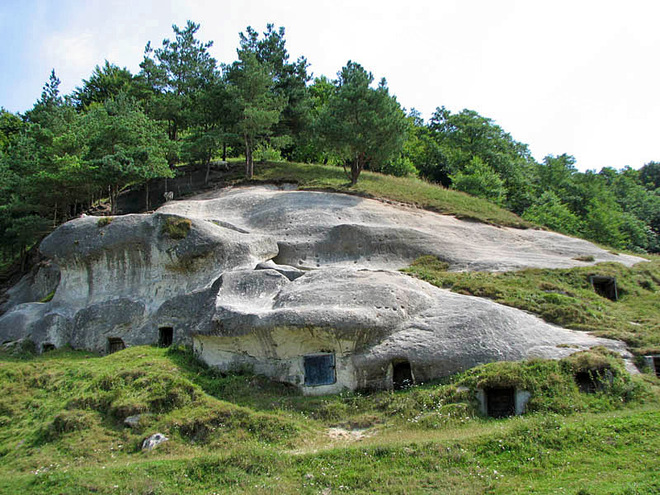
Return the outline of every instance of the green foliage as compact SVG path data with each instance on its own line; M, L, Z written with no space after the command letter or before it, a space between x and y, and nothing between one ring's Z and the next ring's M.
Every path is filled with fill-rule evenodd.
M4 493L145 493L156 490L160 493L266 492L309 493L325 490L355 493L399 493L431 490L435 493L508 493L574 491L621 493L633 486L652 494L658 486L655 478L660 418L650 384L620 373L620 362L600 349L558 362L538 360L520 363L494 363L465 372L446 384L426 385L397 392L354 393L310 398L258 376L220 374L196 360L191 352L178 348L135 347L104 357L64 350L19 360L0 355L0 457L0 490ZM473 391L458 387L501 383L503 379L534 391L528 415L501 421L477 417ZM582 367L610 363L615 380L596 394L580 393L574 381L575 361ZM158 430L170 439L149 453L141 451L142 440ZM134 413L142 414L136 429L123 426L123 418ZM347 437L334 438L332 431L347 432Z
M110 63L106 60L103 67L97 65L88 80L83 80L83 86L75 89L72 95L72 99L80 109L85 109L90 107L93 103L102 104L108 100L116 98L121 94L128 94L134 97L138 97L139 95L134 77L128 69L119 67Z
M111 224L114 218L114 217L109 216L105 216L100 218L97 222L97 226L100 228L107 226Z
M570 235L580 235L582 228L581 222L577 216L570 211L552 191L546 191L524 212L523 218L529 221L546 227L552 230Z
M530 187L527 177L534 162L527 145L514 141L512 137L490 119L482 116L474 111L465 109L456 115L443 107L436 109L428 126L429 135L440 149L434 153L440 160L436 159L441 169L440 174L462 174L461 179L469 180L463 176L471 173L465 171L467 167L474 167L473 160L476 158L491 170L487 175L496 174L502 182L502 202L510 209L519 214L530 204ZM492 184L493 180L489 179L486 184L471 186L481 191L485 185L487 190L492 188L499 189L500 185ZM483 182L484 178L477 178L477 182Z
M190 219L172 216L168 216L164 218L161 229L161 233L168 236L174 240L181 240L186 238L190 231L192 224Z
M284 98L273 91L273 79L271 73L272 68L265 62L260 61L257 55L250 45L242 47L239 51L239 61L235 62L230 69L227 77L230 83L230 91L236 101L239 113L239 118L237 126L245 146L246 156L245 175L250 180L254 174L254 159L253 154L256 147L271 135L274 126L279 120L285 102Z
M465 167L465 168L451 177L454 188L472 195L490 200L497 204L501 204L505 195L506 191L504 183L494 171L494 170L479 158L475 156L471 160Z
M339 74L335 86L335 91L331 94L325 107L319 118L321 133L325 141L349 166L351 184L355 185L363 169L379 169L399 155L402 149L407 125L404 114L396 98L390 95L385 80L381 81L376 89L372 88L373 76L359 64L349 61Z

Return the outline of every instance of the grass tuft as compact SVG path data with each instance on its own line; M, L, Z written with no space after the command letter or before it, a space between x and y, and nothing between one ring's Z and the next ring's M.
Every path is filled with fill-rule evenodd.
M161 230L162 234L167 235L174 240L180 240L185 239L188 235L192 225L192 223L190 219L172 216L169 216L164 219Z
M113 220L113 217L109 216L103 216L102 218L101 216L97 222L97 227L101 228L107 226L111 224Z

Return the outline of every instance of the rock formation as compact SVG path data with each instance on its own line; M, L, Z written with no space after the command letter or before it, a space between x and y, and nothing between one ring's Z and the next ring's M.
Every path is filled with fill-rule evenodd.
M225 370L247 368L300 386L306 393L326 393L343 389L392 387L403 381L420 382L494 360L516 360L534 356L556 358L596 345L604 345L628 356L622 343L556 327L526 313L482 299L451 293L396 271L421 255L432 254L447 262L452 270L511 270L529 267L563 268L588 264L575 258L634 264L642 259L607 252L585 241L544 231L497 227L353 196L270 187L224 189L185 201L171 201L152 214L119 216L105 221L90 216L68 222L45 239L39 248L49 261L12 291L0 318L0 342L29 338L41 346L66 346L106 352L128 345L168 342L193 344L202 359ZM57 287L51 301L38 302L49 287Z

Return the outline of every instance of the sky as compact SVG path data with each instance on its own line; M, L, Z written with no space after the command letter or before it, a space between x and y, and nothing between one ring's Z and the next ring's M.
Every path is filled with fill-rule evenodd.
M650 161L660 161L660 13L659 0L432 0L329 0L189 0L0 0L0 105L11 112L24 112L33 106L53 68L61 81L60 92L68 94L90 76L95 66L108 61L137 73L147 41L158 48L164 38L173 38L172 25L185 26L187 19L202 24L197 37L215 43L210 51L220 63L234 62L240 33L249 25L262 33L268 23L286 27L286 45L292 59L305 55L314 76L326 75L332 80L349 59L360 63L378 79L385 77L391 92L406 109L416 108L428 120L436 107L444 106L454 113L467 108L493 120L518 141L528 144L536 160L565 153L575 156L579 170L630 166L637 169Z

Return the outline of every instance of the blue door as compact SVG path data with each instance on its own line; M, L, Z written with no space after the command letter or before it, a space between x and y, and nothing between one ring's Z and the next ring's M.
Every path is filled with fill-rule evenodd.
M310 355L304 357L305 385L310 386L326 385L336 383L335 366L335 361L334 354L320 354L318 355Z

